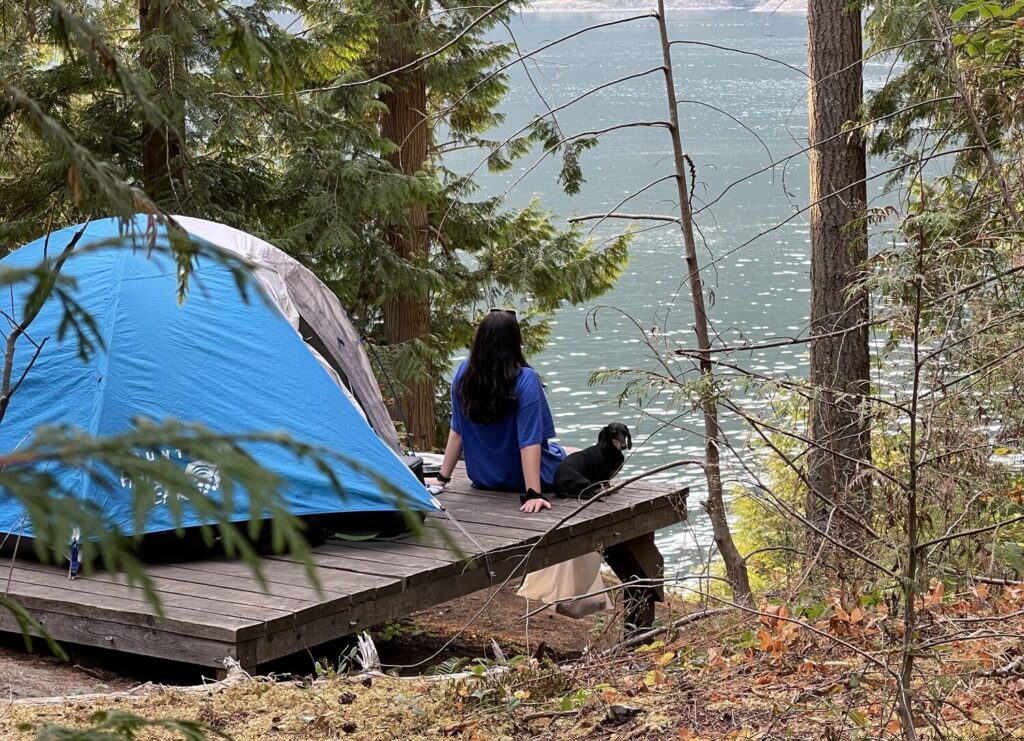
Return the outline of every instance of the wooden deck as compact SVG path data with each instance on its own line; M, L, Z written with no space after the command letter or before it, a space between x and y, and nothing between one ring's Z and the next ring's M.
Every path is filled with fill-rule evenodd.
M27 608L56 640L220 668L225 657L233 657L247 669L498 583L514 571L521 575L522 558L534 547L528 564L531 571L602 548L619 577L660 576L661 559L653 545L653 532L686 519L686 491L639 482L594 503L536 543L555 524L581 506L579 502L555 499L551 510L535 515L520 514L516 495L471 489L461 469L439 500L473 537L469 539L442 516L430 516L424 534L385 542L329 542L313 552L322 591L319 595L308 583L301 567L286 557L269 557L262 568L270 590L265 592L243 562L221 558L147 568L165 611L159 619L139 588L122 584L118 575L101 572L69 582L63 569L22 560L0 567L0 576L9 596ZM468 557L461 559L444 545L435 528L444 527ZM0 630L13 633L19 629L12 616L4 615ZM633 598L654 598L654 591L634 590Z

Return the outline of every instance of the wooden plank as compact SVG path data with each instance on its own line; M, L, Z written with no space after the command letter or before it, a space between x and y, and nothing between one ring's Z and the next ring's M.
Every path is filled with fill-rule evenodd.
M575 510L578 505L570 509L564 505L532 515L528 515L516 512L517 517L501 510L492 508L485 500L472 505L451 510L452 517L461 522L494 522L504 524L514 522L521 528L530 528L537 532L546 532ZM652 509L653 503L648 506L631 505L626 508L620 505L616 506L597 501L592 503L558 528L566 531L551 533L554 540L587 530Z
M376 594L387 591L401 591L401 584L399 580L364 574L333 568L317 569L317 576L324 593L323 599L360 597L358 598L371 598ZM308 583L304 566L288 556L277 556L262 560L262 570L269 583L288 583L299 585ZM222 560L206 560L180 565L184 567L212 575L228 575L251 574L248 566L241 562ZM315 590L309 588L315 595Z
M288 613L274 615L265 615L257 635L262 636L277 630L292 629L303 621L317 616L328 615L343 609L351 603L375 599L378 595L401 591L403 586L401 578L354 572L323 565L315 570L324 591L318 598L311 586L306 586L307 580L304 566L286 557L269 557L262 562L261 569L271 584L281 583L288 580L313 598L302 601L294 600ZM195 568L197 573L217 583L223 583L223 579L238 575L251 581L251 590L259 590L259 585L248 566L243 563L221 559L183 564L184 568Z
M474 522L502 524L515 529L532 531L539 534L550 530L555 527L568 529L564 535L569 535L574 531L591 529L601 523L605 523L627 518L651 508L621 510L598 506L591 506L579 513L567 508L556 508L538 515L529 515L495 509L485 504L479 504L475 506L452 508L450 512L452 518L461 523Z
M124 624L85 614L69 614L33 607L33 613L44 629L59 642L85 645L119 651L139 656L146 656L177 661L209 667L222 667L224 657L232 657L245 666L255 666L255 646L250 642L232 639L220 641L188 634L171 634L159 628Z
M363 630L385 621L485 588L498 585L514 571L522 568L521 560L528 548L523 547L513 556L492 554L491 565L495 572L493 579L486 569L476 568L426 584L418 589L398 595L390 595L354 606L343 613L313 620L303 626L301 631L283 631L258 645L257 654L260 663L299 651L305 650L344 634ZM614 529L602 529L552 545L540 545L530 557L529 570L535 570L648 533L678 522L678 515L672 507L664 506L621 523Z
M591 500L585 503L572 500L556 500L552 502L552 508L536 515L528 515L518 512L518 499L514 507L498 499L484 495L473 495L473 500L468 500L464 497L453 497L450 504L446 502L446 509L458 520L465 512L478 511L490 511L507 516L516 516L538 522L553 524L569 516L574 523L603 516L607 518L626 517L647 511L661 505L661 497L646 497L635 500L622 499L613 501L601 499Z
M239 573L225 573L219 568L203 568L200 562L195 564L201 568L193 568L193 563L147 567L147 573L151 577L189 583L200 583L209 587L213 593L211 599L225 599L225 595L234 595L235 599L253 604L267 605L272 607L296 601L309 602L318 600L317 591L304 580L287 582L267 580L265 588L251 570L243 570ZM268 563L265 558L261 565L265 567Z
M516 570L522 568L522 560L530 550L529 541L518 540L511 543L502 551L490 554L489 564L494 576L485 568L470 569L424 583L416 589L367 601L332 614L315 617L292 629L273 633L257 643L257 656L260 663L298 651L302 651L346 634L363 630L385 621L498 583ZM625 540L629 534L642 534L678 521L678 515L671 506L663 506L640 517L630 516L622 529L593 531L588 538L575 538L560 547L557 543L543 545L531 554L529 568L535 570ZM409 542L403 541L383 543L351 543L352 547L374 550L410 548Z
M118 600L147 603L144 590L137 586L129 586L123 582L100 578L95 575L81 576L69 584L64 571L36 563L21 561L17 566L12 580L51 586L57 590L70 590L76 593L82 591L111 598L111 602ZM226 600L198 598L186 591L180 591L158 580L154 580L155 592L163 608L180 607L211 614L211 621L216 621L218 616L228 616L260 621L266 618L268 612L264 606L241 602L228 591L224 595L233 599Z
M530 528L524 527L517 527L505 524L495 524L486 518L474 517L459 518L460 529L472 534L476 537L483 536L499 541L510 543L525 539L536 538L549 528L539 527ZM459 528L453 525L449 520L433 520L436 525L444 528L453 534L460 532Z
M620 543L606 547L603 552L605 560L623 584L628 584L635 579L658 580L664 576L664 559L655 544L654 533L650 532ZM625 634L629 636L641 630L651 628L655 615L655 602L664 601L664 586L659 584L655 586L625 587L624 592L624 602L626 609Z
M388 563L406 565L420 563L426 565L433 565L428 562L452 565L458 560L451 551L432 549L430 554L422 554L414 559L396 550L394 546L403 546L407 544L373 541L354 542L346 541L336 541L332 540L317 548L316 552L344 554L353 558L371 560L381 563ZM372 550L360 547L360 545L378 546Z
M473 534L472 539L460 532L448 523L439 523L435 520L429 518L421 536L410 536L406 542L423 545L442 545L445 541L437 527L444 528L443 532L464 551L465 555L475 555L481 552L481 549L503 549L514 545L517 541L480 534Z
M493 506L507 508L510 513L518 513L520 504L518 495L509 493L491 492L481 490L446 490L438 498L446 508L456 503L474 506L478 504L488 503ZM650 496L637 497L627 496L619 496L618 492L605 498L597 498L591 501L590 507L600 505L605 508L619 508L633 505L656 497ZM541 514L548 515L563 509L570 511L582 503L580 500L564 499L549 495L553 510L545 510ZM524 518L529 516L521 513Z
M37 611L81 616L116 624L139 627L166 632L232 642L249 637L260 624L256 621L222 615L218 616L185 608L166 608L163 618L158 617L154 608L147 603L133 600L122 600L84 592L70 593L57 591L54 586L12 581L7 595L33 613ZM17 626L9 627L14 620L9 618L3 622L4 629L17 630ZM213 619L217 620L217 624L210 624Z
M191 571L184 569L174 569L175 578L150 574L150 579L156 589L164 593L178 594L209 602L218 602L227 610L229 605L248 604L263 609L270 618L293 611L296 605L304 606L316 604L314 589L304 589L293 595L263 592L255 578L219 576L214 579L201 579L202 572ZM94 577L87 577L82 583L104 583ZM274 585L279 591L282 585ZM107 584L117 584L106 580Z
M459 560L454 552L441 545L426 545L405 541L378 542L368 541L369 542L351 543L347 544L348 548L377 553L381 552L399 555L407 555L414 558L421 557L433 560L440 560L446 555L450 557L453 564L465 563L467 559Z
M442 503L448 511L457 517L468 511L486 510L527 522L557 521L570 511L567 500L552 500L552 508L531 514L523 513L519 511L520 504L518 498L506 500L502 497L498 497L484 493L463 493L454 492L444 495Z
M455 572L455 561L420 557L414 558L389 551L375 551L337 546L332 544L324 544L315 554L315 558L336 558L347 562L354 568L358 568L360 572L403 578L407 587L434 578Z
M654 482L641 479L601 499L605 501L627 501L634 503L644 499L650 499L652 495L665 496L684 487L679 484L667 482ZM452 493L457 493L462 495L479 496L508 500L518 503L518 494L513 492L496 492L472 487L462 467L457 467L453 476L453 480L437 498L443 502L445 497ZM553 502L576 502L580 500L560 499L550 494Z
M486 507L474 507L472 508L461 508L457 511L452 511L452 517L462 524L471 523L489 524L496 526L513 528L519 531L525 531L531 534L540 534L546 532L558 522L558 516L551 516L533 517L529 519L523 513L517 516L500 510L496 510ZM448 520L438 520L443 526Z
M567 522L551 529L580 506L578 501L553 499L553 508L532 516L520 513L517 495L472 489L460 469L440 500L467 533L460 532L443 514L429 517L422 537L409 535L392 541L330 543L314 550L313 559L324 592L309 587L304 569L289 556L274 556L262 562L267 593L245 563L223 558L148 568L167 611L167 620L158 620L139 589L122 584L114 575L100 573L69 583L61 570L36 564L24 569L16 568L11 578L11 594L54 626L57 639L216 666L222 656L233 655L248 667L497 583L523 571L526 555L530 571L643 536L686 518L686 494L673 494L678 486L644 482L588 504ZM443 528L464 554L456 554L440 537Z
M37 564L38 569L27 569L17 565L11 574L9 566L0 566L0 580L9 585L8 596L45 597L53 601L74 604L86 604L116 612L123 605L131 610L132 614L154 616L158 613L146 600L142 591L121 585L111 585L109 590L101 590L96 584L81 580L68 580L64 570ZM251 618L230 615L220 610L211 610L209 605L204 605L208 610L197 610L190 604L165 608L164 613L169 620L188 619L190 623L181 623L179 627L204 631L208 629L213 631L210 635L221 638L224 630L235 631L239 626L255 624Z

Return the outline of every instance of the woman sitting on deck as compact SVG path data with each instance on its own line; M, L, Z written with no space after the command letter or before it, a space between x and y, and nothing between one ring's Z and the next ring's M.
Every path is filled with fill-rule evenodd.
M539 376L523 357L521 332L514 310L492 309L478 327L468 360L464 361L456 373L451 386L452 410L451 429L437 481L448 483L460 455L464 455L467 473L474 487L491 490L516 492L520 494L521 512L534 513L551 506L544 494L552 492L556 469L567 453L550 439L555 436L553 420Z

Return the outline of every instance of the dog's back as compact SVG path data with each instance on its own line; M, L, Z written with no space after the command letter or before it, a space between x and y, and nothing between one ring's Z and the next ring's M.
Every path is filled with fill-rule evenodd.
M560 464L555 477L555 492L559 497L587 499L597 494L603 486L618 470L624 462L624 455L616 448L595 445L571 454Z

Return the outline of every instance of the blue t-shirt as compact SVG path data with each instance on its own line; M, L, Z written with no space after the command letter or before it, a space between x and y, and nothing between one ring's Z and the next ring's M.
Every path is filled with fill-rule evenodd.
M451 385L452 409L451 428L462 437L463 452L468 476L475 487L492 490L526 492L520 453L522 448L537 444L541 446L541 484L545 491L552 491L556 469L567 453L558 445L549 440L556 436L553 420L539 376L533 368L522 368L516 383L517 409L504 420L490 425L471 421L462 412L458 387L466 366L465 360L456 373Z

